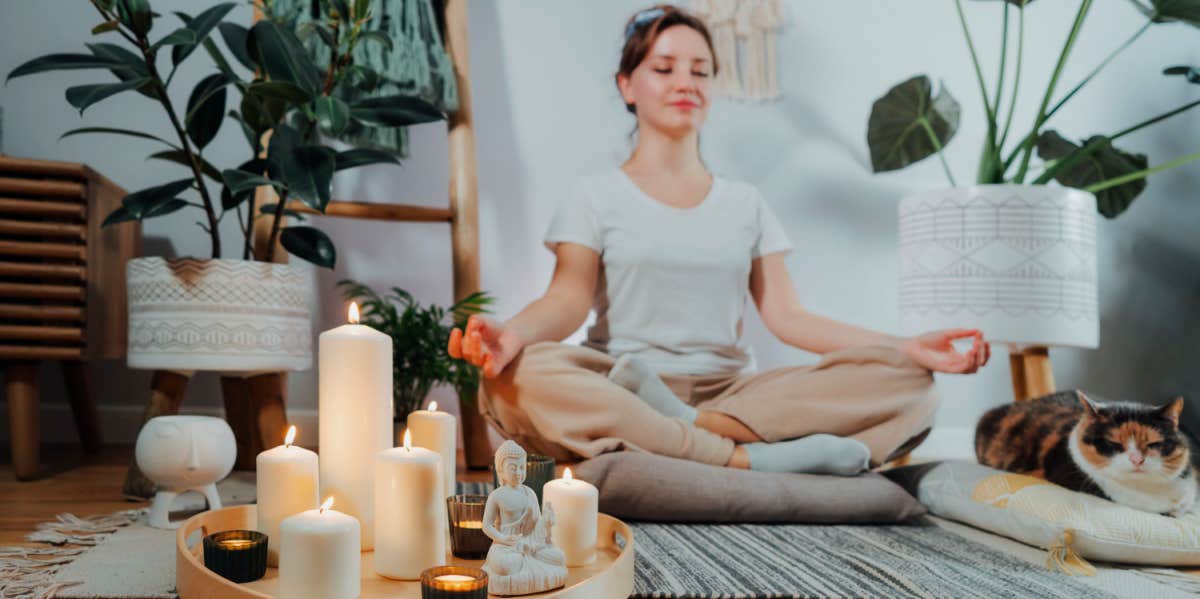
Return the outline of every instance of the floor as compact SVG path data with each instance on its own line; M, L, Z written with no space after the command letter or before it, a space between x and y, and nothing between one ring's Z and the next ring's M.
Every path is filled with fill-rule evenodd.
M134 502L123 499L121 492L126 470L133 456L133 446L105 447L98 455L88 456L77 446L42 446L43 477L33 481L19 482L14 477L11 457L6 451L0 454L0 546L25 545L24 537L40 523L53 520L57 514L69 512L79 516L102 514L148 505L148 501ZM467 470L461 466L462 461L460 456L459 479L467 481L491 481L491 473L486 470Z

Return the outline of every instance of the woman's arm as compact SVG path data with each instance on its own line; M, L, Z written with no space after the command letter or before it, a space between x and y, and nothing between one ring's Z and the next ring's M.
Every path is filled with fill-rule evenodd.
M955 329L928 333L915 337L897 337L841 322L809 312L801 305L785 263L783 253L774 253L753 260L750 278L750 292L765 326L780 340L795 347L820 354L867 345L883 345L895 348L927 368L937 371L955 373L971 373L985 364L990 356L990 345L984 341L980 331L971 329ZM953 339L975 337L973 347L967 353L960 353L952 345Z

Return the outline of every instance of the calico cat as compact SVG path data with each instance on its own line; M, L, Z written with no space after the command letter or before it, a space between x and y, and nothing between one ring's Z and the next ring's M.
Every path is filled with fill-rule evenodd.
M1070 489L1093 494L1136 509L1174 516L1200 510L1197 500L1197 475L1191 464L1189 442L1178 426L1184 400L1181 396L1160 407L1126 403L1098 403L1079 391L1068 391L998 407L986 413L977 424L975 444L978 461L989 467L1036 476Z

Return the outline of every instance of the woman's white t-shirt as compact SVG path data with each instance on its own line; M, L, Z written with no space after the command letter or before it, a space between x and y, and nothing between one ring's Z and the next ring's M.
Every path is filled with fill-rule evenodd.
M565 201L559 203L544 240L551 252L559 242L569 242L589 247L601 255L601 272L594 299L595 324L589 328L585 345L615 356L632 352L661 374L708 374L752 371L754 367L753 353L741 340L752 259L793 249L781 225L757 189L751 184L715 176L706 198L694 208L676 208L648 196L619 167L609 171L580 178Z

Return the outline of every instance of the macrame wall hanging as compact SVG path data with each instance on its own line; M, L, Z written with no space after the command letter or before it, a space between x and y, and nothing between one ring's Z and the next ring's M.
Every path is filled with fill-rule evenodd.
M712 93L717 96L754 101L773 101L780 97L778 74L777 43L778 31L786 24L787 14L784 0L692 0L691 11L703 19L710 30L720 69L713 82Z

